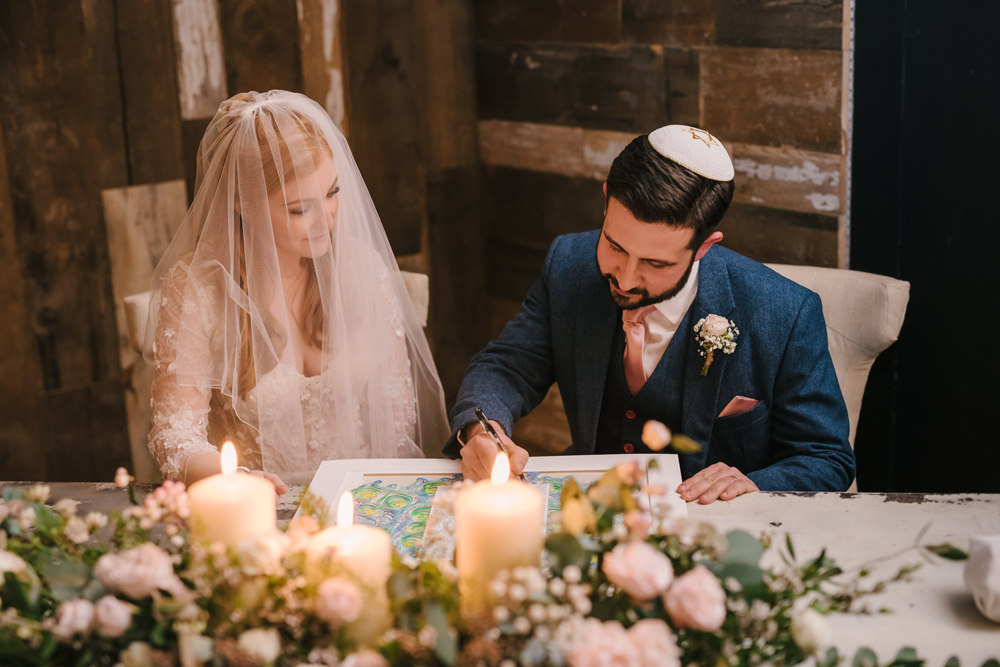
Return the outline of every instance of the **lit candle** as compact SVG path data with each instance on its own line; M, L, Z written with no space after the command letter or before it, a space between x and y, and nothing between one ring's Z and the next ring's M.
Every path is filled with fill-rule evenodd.
M522 566L540 567L544 535L544 498L536 490L520 482L510 480L509 462L505 454L498 453L490 480L484 480L460 492L456 504L456 554L463 608L470 611L482 610L489 602L489 585L499 571Z
M318 533L310 539L308 546L309 571L314 578L346 572L362 587L366 600L361 616L348 627L348 634L358 643L365 644L382 634L392 624L386 587L390 576L393 548L388 534L382 530L369 526L353 524L353 495L348 491L342 494L338 505L337 524Z
M237 463L235 449L232 443L227 441L223 447L221 456L222 473L195 482L188 490L192 536L197 540L222 543L235 547L240 541L258 533L276 529L275 490L270 482L258 476L235 473Z

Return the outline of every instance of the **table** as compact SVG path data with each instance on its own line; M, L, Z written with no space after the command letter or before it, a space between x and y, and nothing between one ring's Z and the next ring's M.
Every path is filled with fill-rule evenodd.
M852 659L857 648L864 645L874 650L883 664L888 663L900 647L915 646L928 667L942 667L951 655L959 656L962 667L978 667L989 658L1000 658L1000 624L991 623L979 614L962 581L963 563L933 557L928 561L918 549L911 549L919 536L922 546L947 542L966 550L970 535L1000 534L1000 495L950 495L841 493L754 493L727 503L718 502L707 506L689 505L690 519L711 523L721 530L743 529L756 536L766 532L783 541L786 532L792 535L799 561L816 556L823 547L846 572L872 565L874 577L889 577L905 564L925 563L907 583L894 584L884 593L864 600L871 609L892 608L894 613L859 616L834 614L830 618L836 647ZM127 492L110 484L50 483L53 501L68 496L81 502L79 512L120 510L128 505ZM292 518L304 487L293 487L278 508L279 523ZM31 484L0 482L0 486L27 486ZM152 485L139 485L142 492L152 491Z

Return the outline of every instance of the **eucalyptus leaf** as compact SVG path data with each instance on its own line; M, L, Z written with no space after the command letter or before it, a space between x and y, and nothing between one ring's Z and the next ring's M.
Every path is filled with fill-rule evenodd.
M763 547L759 541L747 532L738 530L727 532L726 536L728 547L721 560L724 565L732 563L743 563L757 566L763 554Z
M915 649L911 647L903 647L897 654L890 667L919 667L924 664L924 660L920 659L917 654Z
M572 564L584 569L589 562L590 556L574 535L563 532L551 534L545 541L545 548L558 558L560 569Z
M434 653L441 662L450 667L454 665L457 651L457 641L452 637L446 615L439 602L429 602L424 605L425 621L437 630L437 635Z
M59 528L60 519L59 515L55 513L45 506L37 503L31 503L30 506L34 507L36 513L35 522L35 527L39 530L51 533Z
M751 599L761 596L767 591L764 582L764 571L755 564L735 562L737 563L723 563L716 571L716 575L721 579L723 583L731 577L739 583L746 598Z
M982 667L1000 667L1000 662L996 659L990 659L983 663Z
M947 662L946 661L945 667L960 667L959 659L955 656L951 656Z
M83 591L91 581L92 569L84 563L77 561L71 561L55 562L49 561L42 567L42 573L49 584L53 596L59 601L66 601L81 597Z
M948 543L924 547L929 551L943 558L951 560L959 561L968 559L968 553Z
M674 451L683 454L692 454L700 452L702 448L701 444L684 435L675 433L672 436L670 444Z
M21 581L13 572L6 572L4 575L4 599L9 605L14 607L24 615L29 615L31 608L29 601L29 596L30 584Z
M791 536L788 532L785 536L786 546L789 554L793 560L796 560L796 556Z
M816 663L817 667L836 667L840 661L840 657L836 648L830 648L827 652L825 656L821 658L817 656Z
M7 487L2 490L2 496L3 500L9 502L16 499L22 499L24 496L24 492L22 488L16 487Z
M853 667L878 667L878 660L876 655L870 648L862 647L857 652L854 658Z

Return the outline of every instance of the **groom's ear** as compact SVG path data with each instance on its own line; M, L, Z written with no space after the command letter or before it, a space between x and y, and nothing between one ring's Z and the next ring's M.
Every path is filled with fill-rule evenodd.
M723 236L722 232L717 231L712 234L701 244L696 252L695 260L701 260L712 246L722 240Z
M603 184L603 191L605 198L605 203L604 212L605 216L607 215L608 205L607 184L606 180Z

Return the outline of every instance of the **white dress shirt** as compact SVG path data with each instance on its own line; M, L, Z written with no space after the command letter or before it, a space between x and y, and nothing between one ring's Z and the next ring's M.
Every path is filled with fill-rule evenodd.
M670 299L656 304L655 309L646 317L646 331L643 350L643 368L647 376L651 376L677 330L686 313L697 296L699 267L700 261L695 261L687 283L677 295Z

